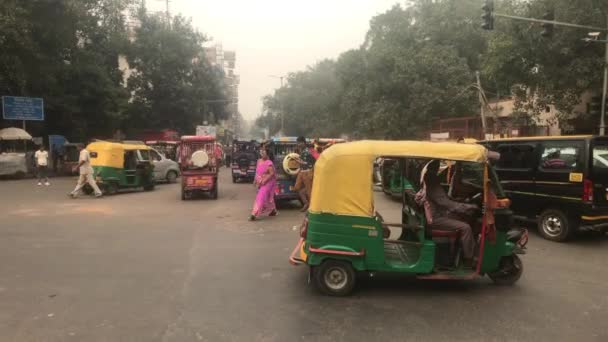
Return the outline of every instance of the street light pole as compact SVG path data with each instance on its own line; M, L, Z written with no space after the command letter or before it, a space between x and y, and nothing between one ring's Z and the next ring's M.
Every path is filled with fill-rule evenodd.
M608 33L605 40L596 40L588 38L584 39L585 42L602 43L605 45L605 51L603 71L604 71L603 80L602 100L601 104L600 123L600 135L603 136L605 135L605 130L606 126L605 121L606 110L608 109L606 103L608 99Z

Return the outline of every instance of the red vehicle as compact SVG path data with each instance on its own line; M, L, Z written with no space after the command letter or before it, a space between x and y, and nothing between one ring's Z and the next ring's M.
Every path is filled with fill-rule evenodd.
M216 157L215 150L216 141L214 137L208 136L183 136L178 150L178 157L182 176L181 179L181 196L182 200L192 197L193 194L200 193L208 193L213 199L217 199L218 195L218 174L219 162Z

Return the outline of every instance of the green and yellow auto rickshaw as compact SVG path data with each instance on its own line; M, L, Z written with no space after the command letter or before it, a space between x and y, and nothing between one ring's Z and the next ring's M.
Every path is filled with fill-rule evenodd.
M517 254L523 254L527 237L526 229L512 229L511 212L508 208L510 201L505 198L496 175L489 162L489 156L497 157L480 145L407 141L361 141L337 145L324 152L316 162L312 195L309 212L301 227L300 238L289 259L293 265L308 264L310 271L309 279L321 291L330 295L348 295L355 286L357 272L367 272L370 276L377 272L391 272L411 274L423 279L472 279L488 274L497 284L514 284L520 277L524 268ZM451 179L467 185L444 184L446 194L456 188L468 188L466 202L479 208L469 219L475 239L474 257L468 265L463 262L461 242L461 231L445 229L427 224L425 205L418 202L419 178L430 161L440 163L451 162L453 168L460 168ZM388 223L375 211L372 178L374 160L380 157L402 159L408 180L416 189L404 191L401 223ZM399 239L389 239L390 227L403 229ZM436 178L446 179L445 168L437 169Z
M143 188L146 192L154 189L155 185L154 176L154 166L151 162L149 152L151 148L143 144L129 143L130 144L102 141L97 141L90 144L86 147L89 152L96 182L104 194L114 194L121 189ZM85 192L93 192L87 184L84 189Z

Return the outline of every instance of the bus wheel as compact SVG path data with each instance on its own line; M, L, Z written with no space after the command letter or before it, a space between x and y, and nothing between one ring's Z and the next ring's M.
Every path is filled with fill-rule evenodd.
M487 274L494 281L495 285L508 286L515 284L520 278L523 272L523 264L520 258L516 254L512 254L512 255L504 257L500 260L499 269L495 272Z
M313 269L313 282L318 290L327 295L334 296L346 296L351 293L355 285L356 280L355 276L355 272L351 264L345 261L333 260L327 260L319 266Z
M553 209L547 209L541 213L538 219L538 228L539 232L545 239L558 242L563 242L570 238L574 229L571 227L569 219L562 211Z

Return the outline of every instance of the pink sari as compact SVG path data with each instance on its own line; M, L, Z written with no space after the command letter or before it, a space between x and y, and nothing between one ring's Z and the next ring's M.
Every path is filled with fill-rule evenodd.
M267 175L268 168L274 168L273 162L270 160L259 159L257 164L255 180L255 184L258 185L258 190L251 215L258 216L267 213L273 212L276 208L274 200L274 192L276 185L276 175L274 172L272 176Z

